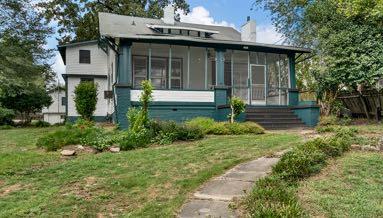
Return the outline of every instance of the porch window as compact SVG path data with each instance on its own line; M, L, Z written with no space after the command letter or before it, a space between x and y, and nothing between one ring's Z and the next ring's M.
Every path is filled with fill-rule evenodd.
M133 79L134 87L136 88L140 88L141 86L141 82L147 78L147 57L143 56L133 56Z
M151 60L151 80L152 84L155 89L165 89L167 82L166 84L167 79L166 77L168 69L167 65L167 58L162 58L152 57Z

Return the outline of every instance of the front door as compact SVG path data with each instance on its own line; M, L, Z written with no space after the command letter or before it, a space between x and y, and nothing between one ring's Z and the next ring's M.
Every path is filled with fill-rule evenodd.
M250 82L251 80L250 87L250 103L253 105L265 105L266 103L266 66L264 65L251 65L251 75Z

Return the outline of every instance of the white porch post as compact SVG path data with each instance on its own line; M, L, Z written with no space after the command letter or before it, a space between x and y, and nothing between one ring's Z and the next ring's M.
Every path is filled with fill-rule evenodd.
M247 53L248 69L248 104L251 104L251 95L252 89L251 91L252 85L252 83L251 79L252 77L251 73L250 60L250 52Z

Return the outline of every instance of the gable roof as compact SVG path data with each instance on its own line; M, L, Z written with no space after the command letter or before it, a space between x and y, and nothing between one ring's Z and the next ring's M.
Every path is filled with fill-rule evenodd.
M128 16L99 12L99 30L101 36L113 38L125 38L133 41L154 42L160 42L167 41L178 44L199 45L204 45L221 46L225 48L248 50L254 50L266 52L299 53L311 53L310 49L288 46L242 41L241 38L241 33L231 27L222 26L206 25L178 22L173 25L165 24L163 20ZM170 27L170 29L186 29L203 32L209 32L209 37L199 37L180 35L165 34L155 30L155 27L162 28Z
M119 15L115 14L99 12L99 27L101 36L115 37L126 38L138 38L142 36L151 36L158 35L166 36L169 34L163 34L156 31L151 28L150 29L150 25L155 26L160 26L173 28L178 27L181 29L196 29L216 32L215 34L211 35L211 39L220 40L241 40L241 36L239 32L232 27L218 26L196 24L180 22L176 22L172 25L165 24L162 19L156 19L137 17Z

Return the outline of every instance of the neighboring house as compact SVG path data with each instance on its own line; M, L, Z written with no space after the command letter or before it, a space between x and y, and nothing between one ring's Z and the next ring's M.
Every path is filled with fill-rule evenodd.
M71 120L78 118L73 101L73 89L80 81L91 80L99 84L99 94L95 118L99 121L106 121L113 115L114 121L123 127L127 127L126 113L130 107L139 106L140 82L149 78L154 86L153 99L150 112L152 118L181 121L200 116L212 117L217 120L226 120L228 113L228 97L237 96L243 99L248 105L246 113L239 119L254 120L266 127L289 127L307 125L312 126L316 124L319 114L319 108L314 104L299 103L299 95L296 85L295 66L296 54L309 53L308 49L286 46L256 43L256 23L249 19L242 27L241 33L230 27L204 25L176 22L174 18L174 9L169 5L164 12L164 19L153 19L125 16L107 13L99 13L100 40L74 43L59 46L59 50L66 66L66 74L63 75L67 86L67 116Z
M66 91L58 89L56 90L51 92L50 95L52 97L52 101L53 103L48 107L43 108L42 112L43 116L43 120L50 123L51 124L63 123L65 120L66 111L66 107L65 106L67 102L65 92Z

